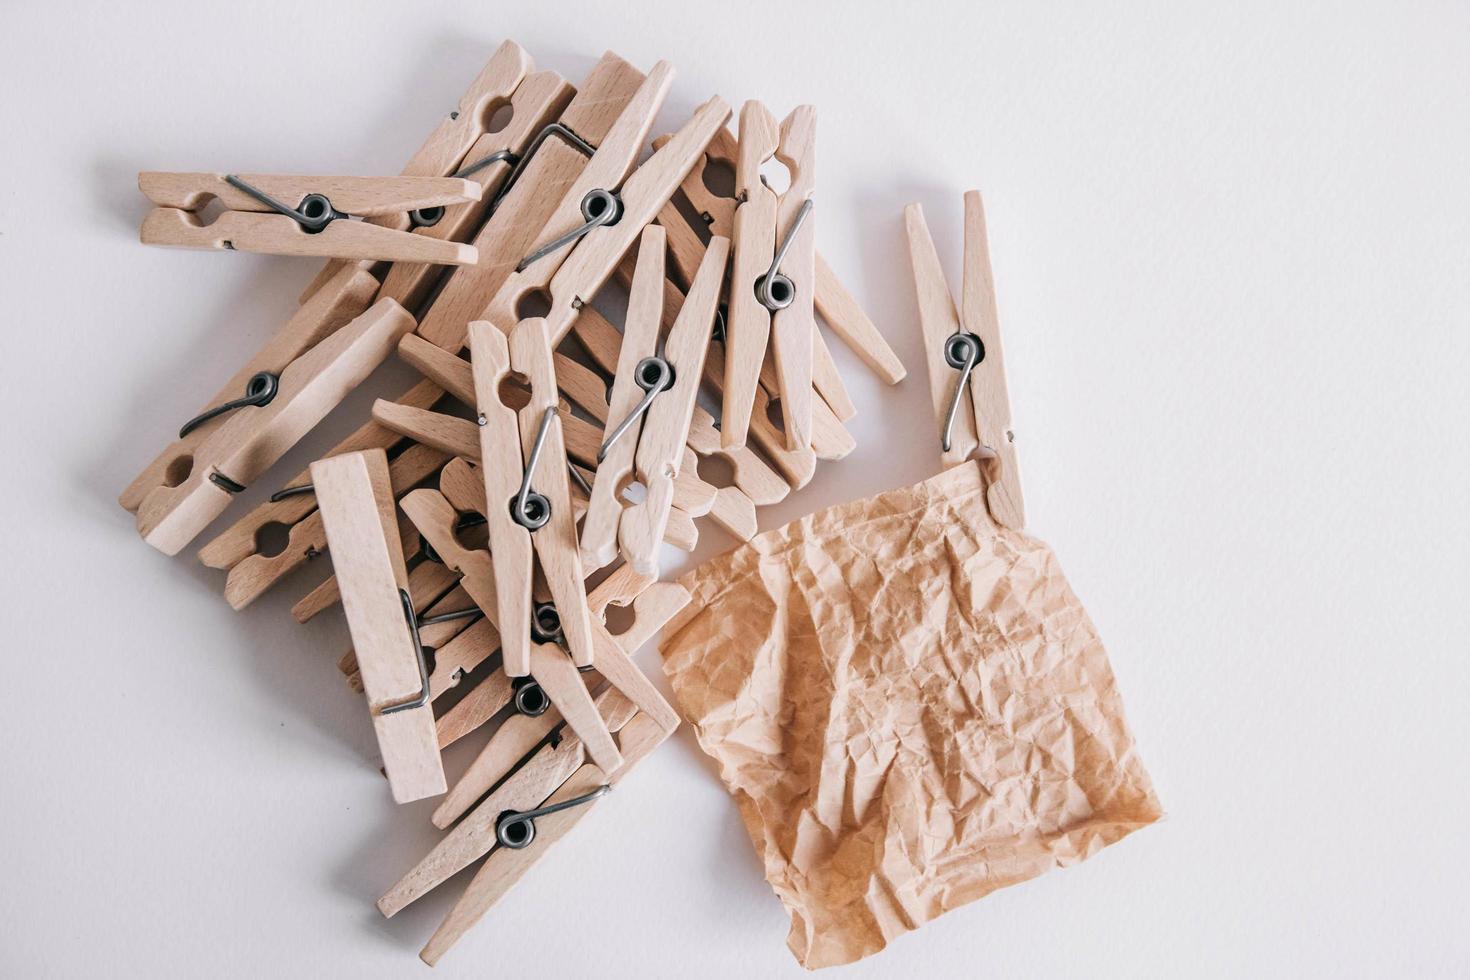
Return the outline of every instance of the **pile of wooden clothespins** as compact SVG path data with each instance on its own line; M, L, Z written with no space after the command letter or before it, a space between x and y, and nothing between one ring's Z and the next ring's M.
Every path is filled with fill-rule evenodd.
M608 53L576 88L507 41L396 178L144 173L139 186L154 203L141 234L144 243L328 257L297 311L120 496L148 544L178 554L395 350L426 377L396 400L378 400L363 427L198 551L204 564L227 571L225 598L240 609L311 559L329 552L335 574L293 607L302 622L341 601L355 646L341 665L366 696L393 799L403 803L446 793L432 820L449 834L378 902L389 916L475 860L487 859L421 955L431 964L618 780L674 730L679 717L628 657L689 600L680 585L657 582L661 541L692 549L702 515L744 541L756 534L756 512L809 483L818 460L841 459L855 447L843 423L855 413L815 315L888 384L903 378L903 365L815 249L813 109L799 106L779 125L759 102L744 104L734 136L727 104L713 97L639 163L674 73L662 62L646 74ZM449 789L440 760L443 747L495 720L500 723L469 770ZM627 313L621 331L591 304L612 277L627 286ZM760 179L761 166L775 156L793 172L789 188L779 195ZM703 173L712 163L734 167L735 197L712 193ZM698 474L699 457L726 459L731 485L715 487ZM633 625L615 637L604 622L609 605L631 608ZM266 554L256 543L267 526L289 528L287 546ZM436 716L435 700L477 678L476 684Z

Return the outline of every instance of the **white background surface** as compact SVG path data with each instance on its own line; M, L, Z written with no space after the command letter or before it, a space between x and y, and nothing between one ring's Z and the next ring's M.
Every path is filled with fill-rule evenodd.
M416 955L463 880L385 922L371 902L433 843L428 803L395 809L377 772L369 719L334 667L347 639L339 616L297 627L286 611L320 566L237 615L221 599L222 574L144 547L114 496L289 311L317 262L138 246L138 169L394 174L502 39L514 38L575 82L608 46L645 69L662 56L680 68L666 124L709 95L819 106L819 243L915 372L891 390L837 351L860 405L857 452L762 518L768 528L817 507L924 478L937 466L900 216L903 203L922 201L951 272L958 272L962 190L984 188L1032 530L1053 545L1106 639L1137 737L1170 818L1087 861L952 913L838 976L1464 975L1470 968L1465 908L1470 602L1466 375L1470 368L1470 13L1462 3L955 4L920 12L891 4L63 4L8 2L0 10L0 281L4 286L6 706L0 715L0 975L420 977ZM711 768L684 731L650 759L440 964L438 976L796 976L783 913ZM292 474L411 374L395 365L274 472ZM705 522L702 555L729 543Z

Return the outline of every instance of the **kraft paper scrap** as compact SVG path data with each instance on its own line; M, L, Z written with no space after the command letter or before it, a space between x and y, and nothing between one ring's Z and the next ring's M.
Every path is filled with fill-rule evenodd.
M992 523L986 508L979 465L964 464L918 485L817 512L703 565L682 579L695 597L663 643L665 669L681 707L737 803L770 883L792 917L788 944L802 965L812 969L852 962L940 915L1000 888L1082 860L1163 815L1150 780L1137 754L1103 645L1048 546Z

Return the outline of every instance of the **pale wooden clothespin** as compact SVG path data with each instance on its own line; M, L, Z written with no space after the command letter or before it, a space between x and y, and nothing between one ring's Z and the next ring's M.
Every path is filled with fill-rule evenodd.
M398 536L384 453L377 450L343 455L314 463L311 469L328 534L363 683L393 797L401 804L445 792L446 786L435 729L428 672Z
M978 190L964 195L964 268L962 300L957 312L920 205L911 203L905 210L905 222L924 338L932 398L940 430L941 457L945 467L959 465L979 453L987 476L987 505L993 520L1006 527L1020 531L1025 526L1024 505L1015 446L982 199Z
M485 507L486 491L480 470L463 459L453 459L441 473L439 491L421 490L404 499L404 506L429 538L445 547L441 557L436 546L434 561L442 561L451 571L465 570L459 582L479 605L482 598L494 605L493 574L483 548L461 543L454 531L458 519L476 515ZM609 605L631 606L634 614L633 624L614 639L624 652L631 653L649 639L689 600L687 590L670 583L655 583L624 566L613 573L587 597L594 620L594 643L599 645L599 657L606 656L606 610ZM519 709L527 704L526 678L514 679L497 670L468 693L439 719L440 746L444 748L488 721L514 700ZM436 668L431 680L438 692L440 668L471 670L499 647L499 633L490 613L458 634L435 654ZM663 701L641 695L647 680L620 678L616 658L604 675L658 719L665 716L656 706ZM597 673L582 675L593 682Z
M175 464L164 468L162 481L143 494L137 509L137 529L148 543L172 556L226 509L233 496L254 481L324 417L395 349L399 338L413 328L413 318L394 300L385 299L290 361L278 375L266 372L251 378L243 398L211 410L213 415L228 413L229 417ZM186 423L181 438L201 419Z
M481 185L467 179L447 177L365 177L149 172L139 174L139 188L156 206L145 218L139 235L142 243L177 247L236 250L271 254L461 265L473 265L477 259L475 247L350 219L388 215L416 215L481 198ZM201 219L201 210L215 198L227 209L208 223Z
M567 461L550 340L544 319L521 320L508 339L491 322L470 323L469 332L487 498L486 512L499 603L498 608L506 672L514 678L530 672L533 549L561 619L562 636L577 667L593 666L594 651L567 473ZM530 400L519 412L502 401L501 386L513 369L530 381Z
M722 442L727 448L744 445L768 340L775 362L786 448L799 451L811 446L815 279L815 223L812 217L815 170L814 147L816 116L813 106L798 106L779 126L763 104L752 100L743 105L739 121L739 153L736 166L737 207L734 220L729 309L726 326ZM765 183L759 169L775 157L791 170L791 185L779 195Z
M589 570L609 565L618 551L642 574L658 574L657 552L674 500L676 478L680 474L720 292L729 242L721 237L712 239L688 296L665 343L664 356L657 356L657 344L663 304L665 231L654 224L644 228L621 350L582 537L582 561ZM643 500L630 506L623 498L624 484L634 473L647 491Z

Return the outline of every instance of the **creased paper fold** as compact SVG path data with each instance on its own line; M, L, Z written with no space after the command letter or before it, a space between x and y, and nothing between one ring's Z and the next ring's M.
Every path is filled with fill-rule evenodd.
M847 963L877 952L891 939L991 891L1081 860L1163 815L1138 757L1102 643L1047 545L994 524L987 514L979 466L967 463L917 485L817 512L697 568L682 580L695 597L663 645L665 669L683 711L736 801L773 889L792 915L788 946L808 969Z

